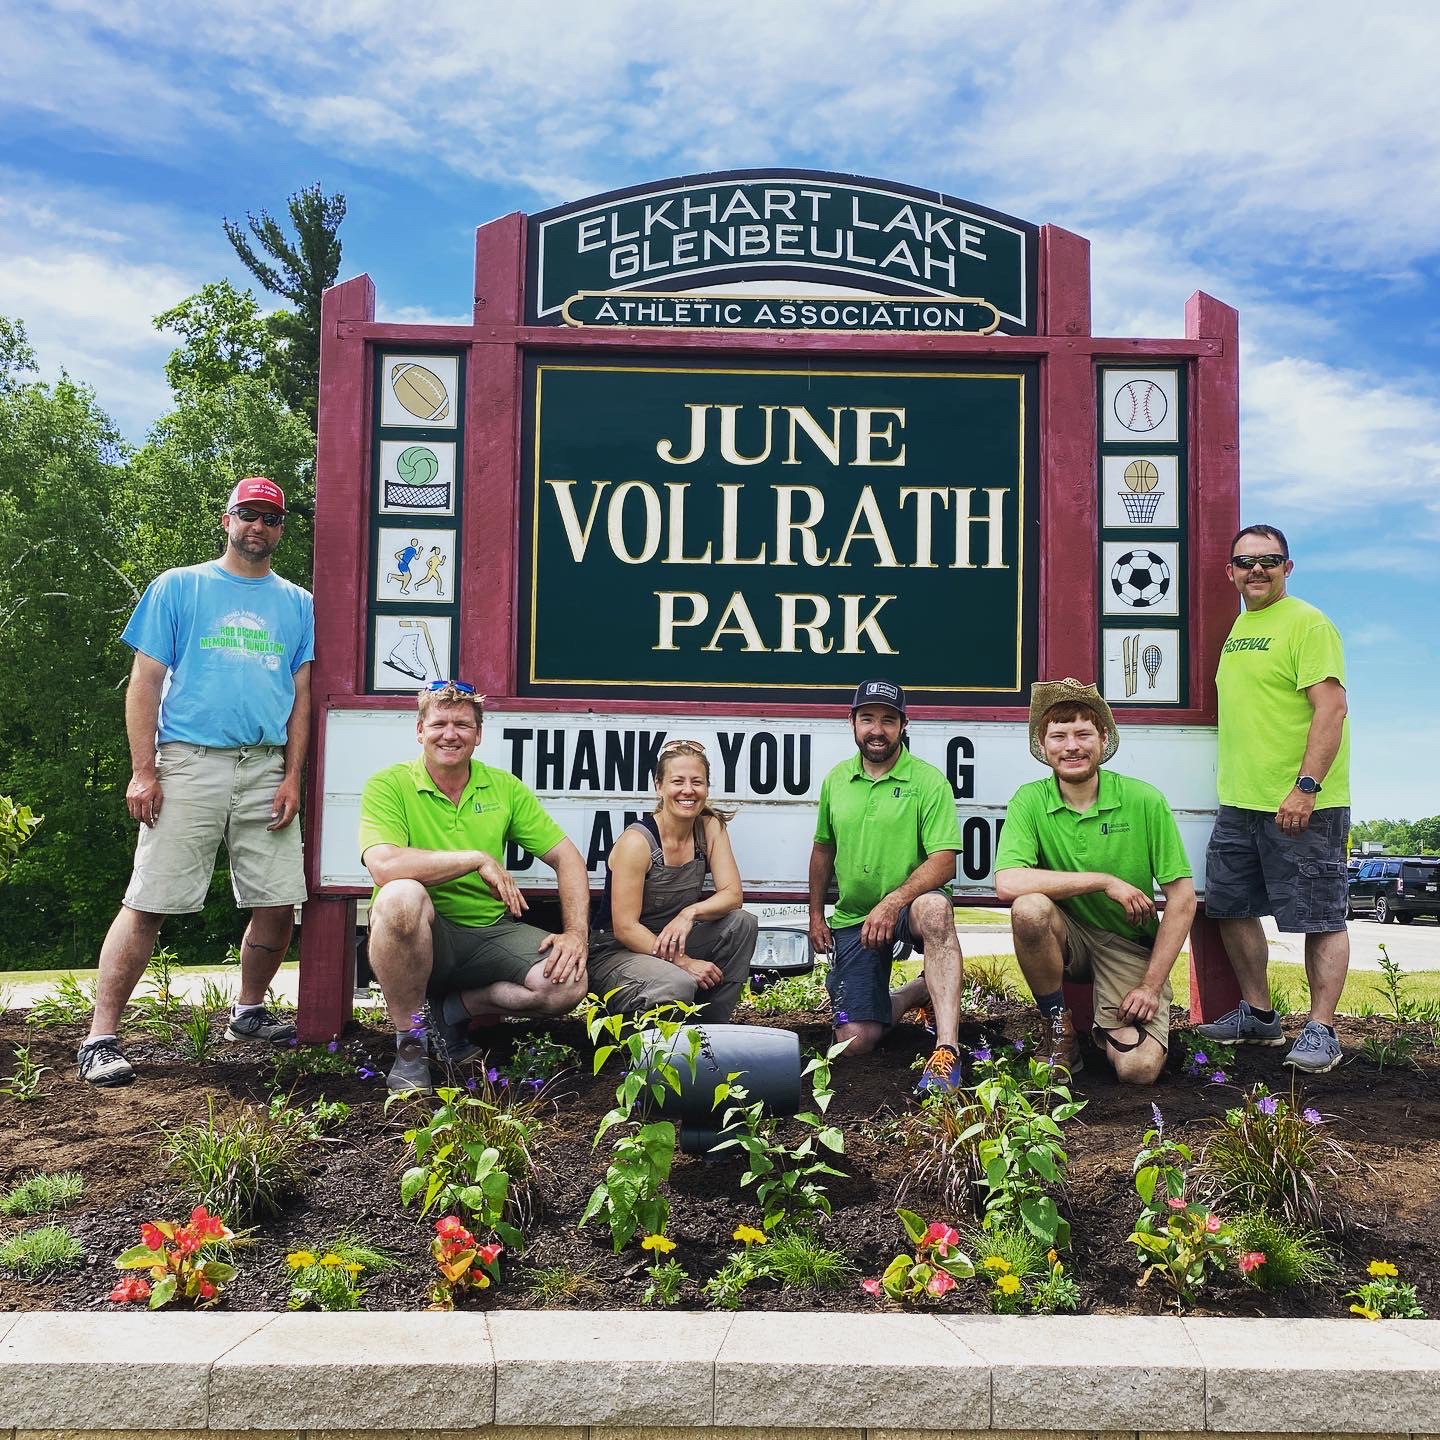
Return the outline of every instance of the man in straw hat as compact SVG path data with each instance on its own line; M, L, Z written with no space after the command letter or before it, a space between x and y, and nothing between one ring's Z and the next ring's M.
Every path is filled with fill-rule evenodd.
M1030 752L1054 774L1022 786L1010 800L995 862L997 894L1010 905L1017 960L1050 1028L1051 1060L1075 1072L1082 1065L1072 1017L1064 1005L1063 979L1092 979L1094 988L1094 1037L1121 1081L1148 1085L1160 1075L1168 1050L1169 975L1189 931L1197 905L1191 872L1170 807L1158 790L1143 781L1100 769L1119 748L1113 712L1094 686L1068 679L1033 684L1029 721ZM1153 894L1157 883L1165 895L1164 915L1158 916Z
M823 780L808 876L810 938L816 950L833 956L826 983L835 1009L836 1039L850 1042L847 1054L869 1053L900 1016L929 997L934 1007L937 1042L916 1087L916 1095L952 1091L961 1085L958 1027L963 965L947 886L954 875L961 840L952 789L942 773L905 748L906 702L903 689L889 680L870 680L857 687L850 712L857 754L834 767ZM888 990L895 942L910 942L926 956L926 973L892 993ZM838 881L838 900L827 921L823 902L832 877Z

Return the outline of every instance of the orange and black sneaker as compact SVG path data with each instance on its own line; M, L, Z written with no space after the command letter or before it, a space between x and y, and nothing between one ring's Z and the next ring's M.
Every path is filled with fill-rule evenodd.
M961 1059L957 1049L947 1044L936 1045L914 1089L914 1093L919 1099L934 1094L944 1094L953 1092L963 1087L963 1076Z

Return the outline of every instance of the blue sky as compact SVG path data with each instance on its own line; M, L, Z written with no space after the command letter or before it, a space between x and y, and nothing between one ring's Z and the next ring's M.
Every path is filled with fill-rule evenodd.
M378 286L381 319L466 319L476 224L639 181L704 170L782 164L864 173L932 187L1033 220L1061 224L1091 239L1096 334L1178 336L1187 295L1202 288L1240 309L1242 330L1242 514L1285 527L1298 565L1291 587L1337 621L1349 648L1356 818L1440 812L1431 734L1440 700L1440 168L1440 8L1425 0L1167 3L799 3L667 4L560 0L527 6L229 3L198 6L136 0L0 3L0 312L24 319L47 375L63 367L87 382L133 441L168 405L162 365L170 347L149 319L212 278L247 283L219 222L263 207L282 214L286 195L313 180L348 197L343 275L368 271Z

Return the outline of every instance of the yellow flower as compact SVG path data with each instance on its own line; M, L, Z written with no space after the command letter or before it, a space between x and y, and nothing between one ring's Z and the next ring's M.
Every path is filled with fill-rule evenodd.
M1398 1273L1397 1269L1390 1261L1374 1260L1368 1264L1368 1273L1373 1277L1396 1277Z
M352 1276L357 1276L363 1271L364 1266L357 1262L351 1262L344 1265L345 1270Z
M310 1267L316 1264L316 1258L312 1252L306 1251L298 1251L287 1254L287 1264L293 1269Z
M1363 1305L1355 1304L1350 1307L1351 1312L1369 1320L1377 1320L1381 1317L1379 1312Z
M1007 1296L1015 1295L1021 1288L1021 1279L1013 1274L1002 1274L996 1281L996 1288L1003 1294Z
M660 1234L652 1234L642 1239L642 1249L651 1251L661 1254L667 1253L676 1248L675 1242Z
M1047 1261L1052 1266L1056 1265L1059 1260L1057 1252L1053 1247L1047 1251Z
M1001 1256L990 1256L984 1260L983 1265L985 1269L998 1274L1007 1274L1012 1268L1010 1263Z
M747 1246L768 1243L768 1237L763 1231L751 1226L741 1224L734 1230L732 1238L743 1243Z
M318 1263L323 1266L330 1267L343 1266L345 1263L342 1257L332 1251L321 1257Z

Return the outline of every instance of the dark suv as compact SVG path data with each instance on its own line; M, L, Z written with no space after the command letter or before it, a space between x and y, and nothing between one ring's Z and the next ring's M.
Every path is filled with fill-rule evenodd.
M1348 882L1348 916L1369 915L1381 923L1409 923L1416 914L1429 914L1440 920L1440 857L1377 857L1365 860L1360 869Z

